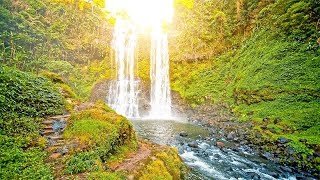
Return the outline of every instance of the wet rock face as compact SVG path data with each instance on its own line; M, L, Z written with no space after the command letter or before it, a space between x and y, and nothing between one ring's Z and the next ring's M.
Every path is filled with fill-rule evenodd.
M150 106L150 89L148 84L142 81L140 81L139 88L140 91L139 92L138 99L139 97L139 110L140 116L144 116L149 114L146 114L149 112ZM95 102L99 100L104 101L102 102L107 102L108 94L109 96L109 90L110 82L109 80L105 80L97 83L93 86L89 100L91 102Z
M99 100L104 101L106 101L106 97L107 97L109 89L108 90L109 82L108 80L104 80L106 81L102 81L97 83L93 86L89 100L91 101L89 102L95 102Z
M292 173L293 172L292 169L286 166L280 166L280 169L284 171Z

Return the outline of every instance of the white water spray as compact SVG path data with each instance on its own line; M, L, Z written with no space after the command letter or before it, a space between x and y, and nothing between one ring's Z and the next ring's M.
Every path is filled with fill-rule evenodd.
M138 89L139 81L135 79L135 75L134 75L136 67L135 57L136 39L136 35L134 31L134 27L130 27L130 23L124 20L117 20L114 30L114 35L112 43L112 47L114 54L114 59L116 67L116 80L112 82L109 87L108 105L112 108L118 113L129 118L138 118L139 114L138 97L139 93Z
M171 98L170 91L169 68L168 42L167 33L163 32L163 31L160 25L158 27L154 28L151 34L151 52L150 56L151 64L150 70L151 88L150 96L151 100L151 108L149 116L153 119L166 119L171 118Z

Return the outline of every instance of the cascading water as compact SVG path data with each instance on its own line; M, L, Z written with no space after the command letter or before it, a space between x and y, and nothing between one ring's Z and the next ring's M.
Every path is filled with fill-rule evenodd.
M173 15L173 0L106 0L107 10L112 16L116 18L116 24L114 30L114 34L112 46L114 52L116 69L116 80L112 82L109 88L108 104L118 113L130 118L139 118L139 110L138 97L139 93L138 88L139 81L135 77L135 71L136 65L135 56L136 40L139 28L144 33L150 29L151 31L151 59L150 76L151 80L150 103L151 107L148 118L155 119L171 119L171 102L169 78L169 66L168 43L167 33L163 29L162 25L165 23L170 23Z
M114 34L112 43L112 47L114 54L114 58L116 69L116 80L111 83L109 87L108 105L110 106L118 113L129 118L139 118L138 97L139 92L138 89L139 81L135 79L135 71L136 67L135 57L136 39L136 35L134 31L134 27L130 27L130 23L124 20L118 19L115 25L114 30Z
M151 104L150 102L151 108L149 118L156 119L166 119L171 118L171 100L170 89L169 70L169 66L168 43L168 38L167 33L163 32L163 31L160 25L153 29L151 36L151 52L150 57L151 63L150 72L151 86L151 90L150 94Z

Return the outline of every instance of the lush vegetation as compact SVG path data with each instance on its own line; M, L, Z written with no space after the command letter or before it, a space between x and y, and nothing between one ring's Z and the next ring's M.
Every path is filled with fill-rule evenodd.
M1 109L0 114L0 168L0 179L42 179L53 179L52 171L45 163L46 154L43 150L44 147L40 135L40 126L44 116L58 114L63 112L63 98L53 84L48 79L30 74L14 69L0 66L0 105Z
M0 62L9 66L18 68L21 70L37 73L46 70L62 75L67 84L74 89L75 93L82 99L88 98L92 85L99 79L103 79L107 77L108 73L106 72L108 64L104 59L108 54L108 48L111 36L110 25L105 21L106 15L100 8L103 4L103 0L95 3L88 3L84 1L52 0L19 0L15 1L5 0L0 2Z
M181 11L177 20L177 27L182 33L174 40L171 68L172 89L179 92L183 98L189 101L191 105L197 106L206 102L210 102L227 108L237 116L239 120L255 123L255 129L261 132L267 140L273 142L282 136L291 140L290 145L298 155L301 161L294 162L302 166L313 166L318 163L315 158L312 163L305 158L319 150L320 124L319 117L320 107L319 94L320 86L319 76L320 58L319 27L320 5L318 1L304 1L288 0L270 1L238 0L225 2L213 0L211 1L197 1L193 9ZM179 48L174 50L174 46Z
M240 122L254 123L253 134L259 131L263 136L258 143L268 150L273 151L275 141L282 137L289 139L289 146L294 149L296 161L291 163L304 167L320 168L318 156L310 160L309 156L319 153L320 145L320 99L320 2L316 0L233 0L226 1L216 0L175 0L175 20L169 28L171 62L170 74L172 90L176 91L195 108L208 102L224 107L234 114ZM123 159L122 151L136 148L136 141L132 125L123 117L116 114L101 103L80 112L74 112L73 107L78 103L74 99L87 100L92 87L98 81L111 78L114 71L109 58L109 44L111 39L113 19L106 20L108 14L100 9L105 5L103 0L94 0L92 4L86 1L58 0L1 0L0 5L0 167L0 179L53 179L52 169L43 163L47 155L43 152L46 142L39 137L40 125L43 117L60 114L66 109L73 114L68 128L65 133L65 138L79 142L79 148L72 149L72 155L66 159L65 174L88 172L91 179L122 179L124 174L105 171L108 162ZM143 179L155 176L165 178L180 178L181 167L176 153L168 152L157 154L156 160L150 160L146 168L137 175ZM139 70L136 74L144 81L149 81L149 47L149 38L139 40Z

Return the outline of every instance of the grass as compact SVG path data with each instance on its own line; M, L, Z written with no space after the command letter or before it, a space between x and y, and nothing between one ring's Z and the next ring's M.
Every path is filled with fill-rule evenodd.
M68 128L64 134L64 137L69 138L76 137L82 145L84 145L90 147L96 147L104 144L106 146L111 146L106 144L106 143L111 142L109 143L113 142L116 137L112 136L117 133L116 131L117 129L111 124L109 122L92 119L83 118L74 122L71 128Z

